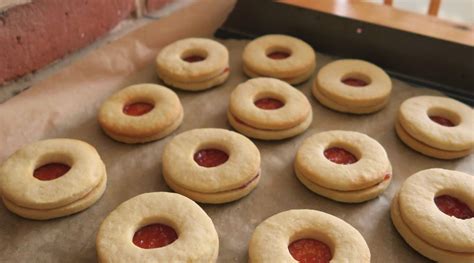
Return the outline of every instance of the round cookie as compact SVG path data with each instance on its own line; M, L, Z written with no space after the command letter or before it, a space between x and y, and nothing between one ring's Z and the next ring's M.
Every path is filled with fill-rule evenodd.
M406 99L400 106L398 117L399 131L400 138L405 141L407 145L417 150L422 148L405 138L411 138L428 146L437 149L439 153L448 152L445 157L441 154L430 154L430 152L425 150L419 150L425 154L434 157L446 159L450 159L451 152L466 153L472 151L474 144L474 135L471 128L474 127L474 117L473 110L468 106L451 98L432 96L420 96ZM462 153L454 157L462 157Z
M312 111L310 111L310 114L303 122L296 126L288 129L282 130L276 130L258 129L248 125L237 119L228 111L227 114L228 120L232 127L236 129L239 132L248 136L252 138L263 140L280 140L293 137L302 133L308 129L312 122Z
M322 94L316 86L313 86L312 92L314 97L324 106L325 106L330 109L335 110L340 112L358 114L367 114L376 112L384 108L389 101L389 98L384 102L378 105L373 106L361 107L352 106L344 105L340 105L331 100ZM318 85L315 82L314 85Z
M370 251L363 237L356 229L346 222L332 215L320 211L303 209L301 210L290 210L271 216L259 225L255 230L249 244L249 262L255 263L268 262L306 262L305 260L315 259L319 262L370 262Z
M216 262L219 248L219 242L217 233L211 219L195 202L179 194L162 192L155 192L142 194L132 198L121 204L105 218L99 229L96 240L98 260L103 263L110 262Z
M299 39L285 35L266 35L255 39L246 45L242 55L244 72L250 77L271 77L283 80L291 84L298 84L303 82L310 78L316 66L316 54L310 45Z
M225 82L229 75L229 55L226 47L214 40L202 38L187 38L175 42L163 48L156 58L157 72L160 78L167 84L180 89L192 91L204 90L221 84Z
M447 151L434 148L424 143L419 141L411 136L403 129L398 121L395 124L395 129L397 134L401 141L402 141L408 146L414 150L427 156L433 157L435 158L447 160L461 158L466 156L470 154L472 150L456 151Z
M250 137L267 140L283 139L297 135L305 131L311 123L312 119L312 109L310 104L306 97L302 93L286 83L277 79L267 78L254 78L238 85L231 94L228 112L228 118L230 123L236 130Z
M315 98L327 107L338 111L359 114L365 114L374 112L383 108L388 102L392 88L392 84L390 78L382 69L371 63L361 60L345 59L332 62L324 66L318 73L313 85L312 91Z
M115 140L126 143L144 143L160 139L168 135L179 127L183 119L183 108L177 95L171 90L163 86L152 84L136 84L121 90L113 95L104 102L99 111L98 120L105 133Z
M50 139L33 143L22 148L10 156L3 164L0 169L0 182L2 197L6 207L13 212L23 217L42 220L64 216L84 210L96 202L102 195L106 186L106 175L105 166L94 148L85 142L69 139Z
M441 262L472 262L474 258L474 194L471 187L474 183L474 177L461 172L435 168L421 171L409 177L404 183L392 202L391 215L393 223L406 242L421 254L433 260Z
M309 79L312 75L316 68L316 64L312 64L314 65L304 74L299 76L287 78L277 78L279 79L286 82L291 85L297 85L304 82ZM253 72L247 69L244 64L243 69L244 72L248 77L252 78L254 78L263 77Z
M295 160L294 167L296 175L301 182L312 191L331 199L343 202L362 202L376 197L382 193L390 183L392 175L392 168L390 162L384 149L377 141L364 134L350 131L342 131L335 130L315 134L305 140L298 150Z
M224 203L239 199L250 193L257 185L260 178L260 154L256 146L247 138L237 133L222 129L207 128L187 131L176 136L167 144L163 152L162 161L163 165L162 169L164 178L170 188L196 201L204 203Z

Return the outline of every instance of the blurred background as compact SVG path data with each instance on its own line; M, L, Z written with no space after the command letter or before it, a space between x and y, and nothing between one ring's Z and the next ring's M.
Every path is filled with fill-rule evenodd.
M391 4L393 7L407 11L423 14L428 14L428 12L430 5L439 6L438 9L437 16L442 19L448 20L464 24L468 24L470 26L474 26L474 0L368 0L364 2L367 2L383 4ZM350 2L352 0L337 0L342 3Z

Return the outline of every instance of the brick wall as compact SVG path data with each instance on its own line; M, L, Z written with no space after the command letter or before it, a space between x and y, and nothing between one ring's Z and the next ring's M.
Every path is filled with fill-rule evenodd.
M109 31L121 21L131 15L135 9L136 0L35 0L31 3L16 6L0 13L0 85L8 81L13 80L43 67L63 57L67 54L86 46ZM159 9L173 0L148 0L143 3L147 12Z

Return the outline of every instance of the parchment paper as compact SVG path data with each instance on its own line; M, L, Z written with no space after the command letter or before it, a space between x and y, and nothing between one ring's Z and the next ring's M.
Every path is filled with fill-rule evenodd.
M151 143L139 145L127 145L113 141L102 132L96 120L97 109L108 96L127 85L144 82L162 83L156 77L153 60L161 47L180 38L192 36L211 36L213 31L221 24L233 5L232 1L202 1L174 15L148 25L110 44L93 51L82 59L10 100L0 106L0 163L21 146L40 139L65 137L83 140L95 146L106 164L108 176L108 184L104 196L92 207L78 214L48 221L34 221L21 218L9 212L4 206L0 204L0 262L96 262L95 237L100 223L117 205L130 198L145 192L160 191L170 191L161 176L161 155L164 145L175 135L190 129L208 127L231 129L226 119L226 111L229 95L236 85L247 79L242 72L241 52L247 41L229 40L221 41L229 48L231 61L231 76L224 85L207 91L197 93L176 91L184 107L184 121L180 128L167 138ZM391 223L389 213L390 201L405 179L419 170L437 167L463 171L473 174L473 155L457 161L444 161L428 158L409 149L397 138L393 127L397 109L403 100L416 95L440 93L431 90L412 86L396 79L392 79L394 87L390 103L384 110L372 115L360 116L337 113L321 106L310 94L311 80L297 87L308 97L313 107L314 121L305 133L295 138L274 142L254 141L262 155L262 178L257 188L246 198L224 205L202 205L215 224L220 240L219 262L247 262L248 242L255 227L267 217L289 209L317 209L344 219L360 231L370 247L373 262L429 262L405 244ZM394 170L394 178L388 189L377 199L360 204L344 204L326 199L307 190L295 177L292 166L297 149L305 138L317 132L334 129L353 130L365 133L379 141L386 148ZM336 58L319 53L317 59L318 69Z

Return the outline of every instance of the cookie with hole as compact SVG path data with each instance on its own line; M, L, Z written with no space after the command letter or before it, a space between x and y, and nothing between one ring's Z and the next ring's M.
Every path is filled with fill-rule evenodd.
M469 155L474 147L474 135L471 130L474 126L474 117L473 110L468 106L456 100L450 98L438 96L417 96L405 100L400 106L395 126L397 134L402 141L408 146L416 151L428 156L441 159L451 159L460 158Z
M316 67L316 53L310 45L300 39L286 35L271 34L259 37L248 43L245 48L242 55L244 73L251 78L262 77L269 77L279 79L293 85L296 85L306 81L311 77Z
M176 136L165 146L162 158L162 171L163 177L170 188L198 202L218 204L229 202L242 198L250 193L257 186L261 176L260 165L260 152L253 142L238 133L223 129L207 128L187 131Z
M319 71L315 80L313 83L312 92L314 96L320 103L329 108L337 111L356 114L369 114L381 110L389 101L392 88L392 84L390 78L382 69L375 65L366 61L351 59L344 59L332 62L326 65Z
M157 72L159 77L167 84L176 88L189 91L199 91L211 88L220 85L226 81L230 74L229 61L229 56L227 48L215 40L203 38L188 38L179 40L168 45L161 50L157 56L156 61Z
M145 83L146 84L138 84L127 87L117 92L107 99L102 105L98 114L98 121L103 130L108 136L117 141L130 144L139 143L143 143L158 140L170 134L181 125L184 115L183 109L179 99L175 92L163 86Z
M238 85L231 94L228 111L228 118L229 122L236 130L245 135L254 138L265 140L279 140L295 136L301 134L308 128L312 121L312 108L306 96L301 92L285 82L274 78L254 78Z

